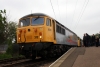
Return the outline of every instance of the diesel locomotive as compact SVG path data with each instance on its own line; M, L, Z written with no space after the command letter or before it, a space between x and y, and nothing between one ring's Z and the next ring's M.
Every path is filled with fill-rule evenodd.
M27 58L31 58L34 59L37 57L35 56L48 57L52 57L58 55L59 55L65 51L68 50L68 46L78 46L78 36L73 32L69 29L60 23L58 21L47 15L42 13L35 13L31 14L24 16L19 19L19 22L18 27L16 32L17 38L17 43L19 46L19 53L23 55Z

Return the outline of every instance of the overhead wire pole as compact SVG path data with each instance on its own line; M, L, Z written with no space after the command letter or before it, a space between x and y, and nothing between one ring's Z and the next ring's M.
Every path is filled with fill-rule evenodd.
M75 29L76 29L81 18L89 2L89 0L88 0L82 12L81 16L80 16L77 24Z
M50 1L52 8L55 18L57 19L55 13L51 0Z

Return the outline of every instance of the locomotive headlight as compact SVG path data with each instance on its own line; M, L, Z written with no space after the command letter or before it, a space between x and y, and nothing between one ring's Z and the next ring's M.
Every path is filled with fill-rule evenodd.
M20 41L20 36L19 39Z
M42 38L42 36L39 37Z

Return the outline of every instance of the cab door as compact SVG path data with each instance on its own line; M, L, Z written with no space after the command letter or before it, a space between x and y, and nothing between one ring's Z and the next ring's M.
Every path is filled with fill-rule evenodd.
M50 18L46 18L46 39L48 42L52 42L53 40L53 32L51 20Z

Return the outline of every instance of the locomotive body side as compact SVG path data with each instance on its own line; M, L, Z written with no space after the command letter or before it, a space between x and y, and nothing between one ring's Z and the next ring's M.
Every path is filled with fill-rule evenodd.
M64 26L57 22L56 23L56 38L57 44L61 44L71 46L77 46L78 45L77 40L78 40L77 35Z

